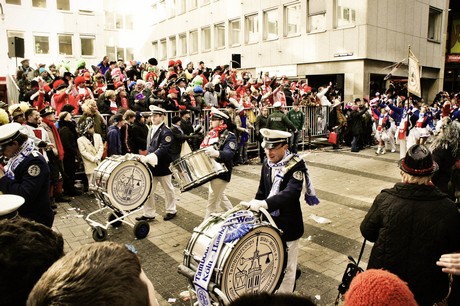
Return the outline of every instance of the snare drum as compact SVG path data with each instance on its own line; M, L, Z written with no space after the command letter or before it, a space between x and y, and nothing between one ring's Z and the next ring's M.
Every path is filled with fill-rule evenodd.
M246 293L267 292L272 293L280 286L287 260L287 251L285 242L282 238L279 230L275 227L257 217L251 229L241 237L231 242L224 243L217 256L217 260L211 280L226 297L230 302ZM206 249L225 221L225 217L239 208L235 208L221 216L212 216L195 228L191 238L184 252L183 265L195 272L205 253ZM212 299L219 301L219 299L213 292L209 292Z
M174 176L178 181L181 192L184 192L196 187L200 186L213 179L222 173L228 171L224 164L219 163L205 154L205 149L203 148L185 155L171 164L170 169Z
M106 204L113 205L119 210L130 211L144 204L150 195L152 180L152 174L146 165L127 155L123 156L112 156L104 160L94 171L91 189L95 191L97 197ZM105 194L109 194L108 198Z

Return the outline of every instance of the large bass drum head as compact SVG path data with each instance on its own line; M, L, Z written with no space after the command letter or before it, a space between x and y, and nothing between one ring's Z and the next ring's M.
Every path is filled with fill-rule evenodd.
M152 176L149 169L142 163L134 160L125 161L117 165L110 174L107 184L107 192L111 198L117 205L119 209L126 211L132 210L144 204L150 194L152 182Z
M247 293L266 292L273 293L279 286L282 279L287 259L287 253L285 243L277 229L268 225L261 225L254 228L245 235L235 244L227 258L220 283L221 290L231 302L240 296Z

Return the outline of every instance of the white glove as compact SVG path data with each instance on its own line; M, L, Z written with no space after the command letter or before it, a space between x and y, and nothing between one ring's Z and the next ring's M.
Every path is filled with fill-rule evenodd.
M142 163L147 163L154 167L158 164L158 160L157 156L153 153L150 153L145 156L143 155L140 156L139 159Z
M268 209L268 206L265 200L259 200L253 199L255 200L252 200L248 203L249 207L249 209L257 212L261 209L260 208Z
M219 156L219 151L214 148L213 146L210 146L205 149L205 154L212 158L218 158Z

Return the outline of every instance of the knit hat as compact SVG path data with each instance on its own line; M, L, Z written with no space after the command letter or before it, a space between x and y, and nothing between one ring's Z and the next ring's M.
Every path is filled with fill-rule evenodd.
M350 284L350 288L345 295L345 306L370 306L374 305L403 306L416 306L417 304L414 297L407 284L394 274L384 270L374 269L369 269L357 275Z

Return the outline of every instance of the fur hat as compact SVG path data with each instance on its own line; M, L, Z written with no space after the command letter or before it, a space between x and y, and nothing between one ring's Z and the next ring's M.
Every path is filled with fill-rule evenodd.
M416 306L417 304L414 297L407 284L396 275L385 270L373 269L369 269L357 275L350 284L350 288L345 295L345 306L357 306L380 305L405 306Z

